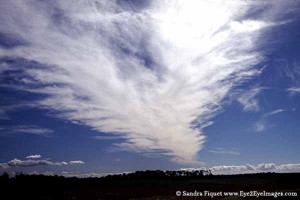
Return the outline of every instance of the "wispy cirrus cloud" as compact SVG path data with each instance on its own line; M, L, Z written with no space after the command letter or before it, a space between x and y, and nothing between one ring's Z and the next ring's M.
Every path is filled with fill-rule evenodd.
M291 87L286 90L292 95L299 94L300 92L300 87Z
M43 128L38 126L32 125L16 125L14 126L4 126L0 131L3 135L9 135L21 133L28 134L36 135L46 137L51 137L53 132L55 132L52 130L47 128Z
M110 136L96 136L92 137L92 139L101 140L111 140L122 139L122 137L118 136L116 136L112 135L114 136L108 135Z
M9 120L11 119L9 115L7 114L17 110L27 107L27 108L32 107L33 107L37 106L31 103L25 102L27 103L23 102L15 102L13 103L15 104L11 105L0 106L0 120ZM8 69L3 69L3 71L5 71ZM1 63L1 59L0 57L0 61ZM0 73L1 75L1 70ZM1 81L1 76L0 79ZM15 86L14 88L16 88Z
M60 111L59 117L86 125L98 131L114 134L122 133L127 141L114 144L117 148L149 154L158 152L169 157L174 161L180 163L190 163L197 162L197 152L202 149L205 138L202 129L195 128L208 123L221 108L223 100L235 85L256 76L255 66L263 60L262 51L258 51L259 37L262 32L277 23L272 17L281 12L277 2L241 1L157 1L142 9L134 9L124 2L120 4L115 1L37 1L33 3L22 1L6 1L1 3L0 18L2 22L0 32L12 38L13 45L0 47L0 56L26 60L26 67L21 68L24 78L19 78L22 84L15 84L16 88L27 91L46 94L47 98L37 101L37 106ZM258 10L262 5L267 15L262 15L261 19L249 19L244 17L252 10ZM41 134L40 131L26 128L19 131ZM250 100L245 109L256 108L256 103ZM292 3L280 2L286 6Z
M274 110L268 113L262 115L262 118L266 118L272 116L272 115L276 115L277 114L286 111L282 109L276 109L278 110Z
M209 150L210 153L219 154L224 154L235 155L239 155L241 154L237 151L232 149L219 148L215 148L217 149L213 149Z
M261 132L266 130L268 126L268 118L269 118L274 115L278 114L285 111L286 110L281 109L278 109L274 110L270 112L263 114L260 118L254 125L254 131L257 132Z
M257 121L254 125L254 131L257 132L261 132L266 130L266 122L262 120Z
M259 111L259 102L257 97L259 94L263 89L258 87L257 88L253 88L238 95L237 100L243 107L244 110L247 111Z

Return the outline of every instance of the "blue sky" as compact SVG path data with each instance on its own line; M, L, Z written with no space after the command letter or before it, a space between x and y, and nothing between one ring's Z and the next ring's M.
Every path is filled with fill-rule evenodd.
M149 169L211 168L214 173L243 173L265 171L288 172L300 171L299 123L300 119L300 30L299 5L297 1L174 1L104 1L60 1L4 1L0 6L0 171L89 176Z

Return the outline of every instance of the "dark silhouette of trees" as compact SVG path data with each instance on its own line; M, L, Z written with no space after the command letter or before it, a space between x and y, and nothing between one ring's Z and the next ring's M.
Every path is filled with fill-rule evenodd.
M194 170L190 171L186 170L172 171L151 170L147 170L145 171L138 171L131 173L116 174L112 175L107 175L107 176L102 178L102 179L109 180L120 180L129 179L140 180L138 179L148 180L152 179L159 180L181 179L189 179L198 178L206 176L212 176L212 174L210 170Z
M84 199L94 200L99 199L142 199L155 196L170 196L174 197L176 191L179 190L193 191L198 190L202 191L207 190L212 191L267 190L271 189L275 191L286 190L295 190L300 187L300 173L288 174L265 173L238 175L212 175L210 170L195 170L189 171L185 170L175 171L148 170L146 171L138 171L131 173L113 174L99 178L68 178L61 176L29 175L21 173L11 177L6 173L0 176L0 199L46 199L50 200L71 199L75 199L79 200Z

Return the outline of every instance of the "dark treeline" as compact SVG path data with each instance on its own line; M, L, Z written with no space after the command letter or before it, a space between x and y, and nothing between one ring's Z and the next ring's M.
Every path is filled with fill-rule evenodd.
M83 178L56 176L17 174L11 177L6 173L0 176L0 199L46 199L51 200L64 199L77 200L85 199L89 200L104 199L148 199L154 197L161 197L156 199L176 199L175 193L177 190L198 191L202 191L206 190L213 191L265 190L270 191L300 191L300 173L286 174L267 173L236 175L213 175L208 171L204 170L186 171L162 171L158 170L152 171L138 171L131 173L108 175L104 177L94 178Z
M173 171L150 170L145 170L147 171L137 171L132 173L128 173L118 174L108 175L104 177L101 178L104 180L115 180L115 179L119 180L124 179L141 179L145 180L154 179L156 180L161 179L186 179L197 178L205 176L212 176L212 174L210 170L197 170L189 171L185 170Z
M205 176L213 176L210 170L197 170L189 171L185 170L173 171L149 170L144 171L138 171L130 173L113 174L109 174L105 176L101 177L90 177L86 178L74 177L68 177L60 176L56 175L52 176L40 174L35 174L29 175L31 174L18 173L12 177L7 173L3 173L0 177L0 184L16 184L29 182L34 183L39 182L39 183L43 182L52 183L56 185L67 183L68 185L72 185L78 183L83 183L88 185L91 184L99 183L99 184L113 181L132 180L181 180L198 179Z
M157 180L162 179L186 179L197 178L205 176L211 176L213 175L210 170L197 170L189 171L185 170L173 171L149 170L145 170L147 171L138 171L130 173L113 174L109 174L105 176L101 177L93 178L83 178L89 180L90 180L94 179L98 181L119 180L125 180L129 179L136 180L140 179L145 180L153 179ZM1 177L0 178L1 182L6 181L13 181L18 179L29 178L27 177L35 178L39 178L48 177L42 174L38 175L31 175L27 174L19 173L14 176L13 175L10 179L8 173L3 173ZM51 176L52 178L59 179L63 179L66 177L54 175L56 176ZM71 177L68 179L72 179L72 181L78 177Z

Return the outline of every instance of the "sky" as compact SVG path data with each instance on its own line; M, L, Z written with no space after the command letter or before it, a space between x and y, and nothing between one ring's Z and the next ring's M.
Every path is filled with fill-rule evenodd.
M213 0L209 1L189 0L160 1L118 0L52 1L30 0L4 0L0 5L0 172L43 174L56 174L68 176L99 176L109 173L117 173L156 169L165 170L192 169L210 169L216 174L251 173L272 171L277 172L300 172L300 26L300 2L296 0L247 1L237 0Z

